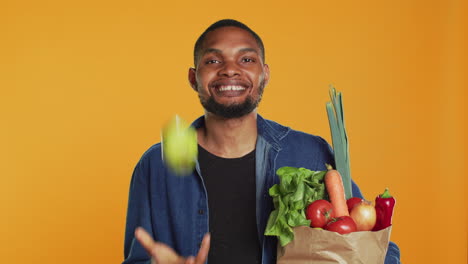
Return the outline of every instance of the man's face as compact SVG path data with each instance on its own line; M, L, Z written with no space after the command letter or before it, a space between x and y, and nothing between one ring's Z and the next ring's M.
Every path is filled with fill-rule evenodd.
M195 69L190 69L189 74L189 79L193 88L197 91L201 102L206 111L225 118L234 118L243 116L251 112L256 108L262 97L263 90L269 79L269 70L267 65L262 61L260 49L254 37L248 32L242 29L235 27L223 27L208 33L203 43L200 56Z

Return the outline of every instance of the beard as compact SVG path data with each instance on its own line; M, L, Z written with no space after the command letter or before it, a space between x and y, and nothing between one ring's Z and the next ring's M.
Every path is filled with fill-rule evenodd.
M229 105L225 105L220 103L215 100L213 96L211 96L206 100L199 97L201 103L205 110L216 115L227 119L238 118L246 115L252 112L256 108L257 108L261 100L265 86L265 81L263 80L259 83L257 98L255 99L251 94L246 98L244 102L240 103L234 103Z

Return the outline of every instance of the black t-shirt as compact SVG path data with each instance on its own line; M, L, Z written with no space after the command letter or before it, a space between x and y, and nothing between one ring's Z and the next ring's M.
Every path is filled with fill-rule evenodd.
M211 244L208 258L209 264L256 264L261 262L261 250L257 232L256 220L255 163L255 150L245 156L238 158L224 158L216 156L199 146L199 161L201 172L208 195L209 217L209 227L211 235Z

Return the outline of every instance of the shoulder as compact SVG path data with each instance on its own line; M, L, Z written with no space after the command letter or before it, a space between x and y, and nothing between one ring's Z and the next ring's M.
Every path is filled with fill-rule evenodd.
M315 135L294 129L290 127L282 125L274 121L270 120L264 119L265 126L267 126L272 133L274 133L276 137L282 145L300 145L305 144L310 145L314 145L318 147L329 148L328 142L323 138L321 136Z
M304 155L305 154L316 156L319 155L324 155L329 156L332 152L332 148L325 139L320 136L311 134L298 130L290 129L288 135L284 137L281 144L284 150L298 152Z
M322 137L309 133L300 130L294 129L296 128L287 127L288 131L288 137L294 137L307 138L311 140L323 142L325 141ZM282 125L281 125L277 123L280 126L284 126ZM285 125L284 127L286 127Z
M137 164L137 166L142 166L147 167L156 164L160 161L162 161L162 147L161 143L158 143L153 145L144 152L141 157Z
M278 131L277 138L280 149L277 161L277 166L283 166L304 167L313 170L325 170L325 163L334 164L333 151L331 147L323 137L315 135L287 127L273 121L265 120L266 123L275 128L275 131Z

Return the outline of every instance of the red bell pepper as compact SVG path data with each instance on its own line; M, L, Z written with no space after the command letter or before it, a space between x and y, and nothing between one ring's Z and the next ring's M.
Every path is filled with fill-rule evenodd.
M377 196L375 200L376 218L376 223L372 231L376 231L384 229L392 225L392 220L393 210L396 202L395 198L391 196L388 190L388 188L386 188L383 194Z

